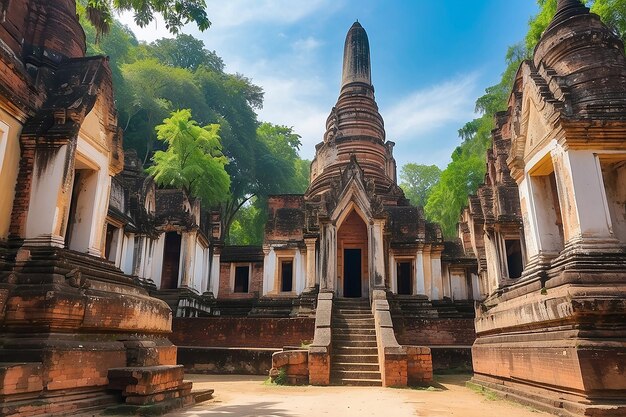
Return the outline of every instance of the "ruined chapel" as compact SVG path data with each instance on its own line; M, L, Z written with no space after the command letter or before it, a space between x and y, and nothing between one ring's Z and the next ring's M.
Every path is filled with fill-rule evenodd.
M524 403L564 416L626 416L626 100L626 59L621 39L578 0L559 0L556 14L532 54L519 68L506 110L496 115L485 181L460 215L457 240L446 242L438 225L425 219L422 208L411 205L398 185L393 149L375 100L368 34L358 21L351 26L345 40L339 96L328 117L311 166L309 187L303 195L273 195L268 200L268 217L262 246L227 246L220 239L220 213L177 190L158 188L132 149L123 151L108 57L85 57L85 35L77 19L75 0L0 0L0 221L0 416L56 415L101 407L110 411L162 413L197 402L211 393L192 393L192 384L184 380L184 372L282 375L292 384L402 386L431 382L434 371L473 370L473 383Z

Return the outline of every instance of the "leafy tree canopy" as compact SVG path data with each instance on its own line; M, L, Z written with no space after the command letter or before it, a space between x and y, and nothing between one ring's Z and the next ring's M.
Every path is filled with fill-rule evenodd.
M174 67L184 68L194 71L203 65L215 72L220 73L224 71L224 62L214 51L210 51L205 48L203 41L186 34L178 34L176 38L162 38L151 43L148 48L149 54L158 59L162 63Z
M529 21L529 28L524 41L510 47L505 57L506 67L498 84L487 88L484 95L476 100L476 110L483 115L469 122L458 131L462 142L452 154L452 160L442 173L440 180L432 189L425 206L425 214L428 219L440 223L447 238L454 238L456 234L456 225L460 212L467 203L467 197L476 191L484 177L486 152L491 143L491 131L495 127L493 117L496 112L506 110L515 75L522 61L531 58L533 51L543 32L552 19L556 11L557 0L537 0L541 11ZM621 36L626 41L626 0L589 0L584 2Z
M441 175L441 170L435 165L420 165L413 163L408 163L402 167L400 174L401 181L400 186L405 193L406 197L410 200L412 204L423 207L426 203L428 197L433 186L438 182Z
M113 11L129 11L133 13L135 22L139 27L144 27L154 20L156 14L161 14L167 29L172 33L177 33L183 25L194 22L201 31L208 29L211 23L205 11L206 5L205 0L77 0L80 9L85 9L87 17L96 30L98 39L101 34L107 34L114 23Z
M148 168L148 173L154 177L156 183L162 186L181 189L190 197L197 197L210 206L223 201L228 192L230 181L229 177L224 168L228 160L222 155L218 132L220 126L212 125L201 127L191 119L191 111L186 109L173 112L170 117L164 120L162 124L156 127L158 139L165 142L167 146L166 151L157 151L152 158L154 164Z
M239 202L239 210L233 210L229 225L230 234L226 236L228 244L261 244L263 240L264 226L267 219L267 198L270 194L279 193L304 193L308 187L310 162L299 157L297 152L301 144L299 135L293 132L292 128L265 122L257 128L257 136L263 156L257 160L257 174L256 183L251 185L249 193L232 202Z

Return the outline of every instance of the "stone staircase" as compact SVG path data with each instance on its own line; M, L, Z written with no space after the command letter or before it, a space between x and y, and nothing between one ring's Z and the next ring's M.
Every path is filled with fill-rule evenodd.
M332 341L331 368L331 383L339 385L382 386L381 377L378 360L378 354L374 321L368 299L340 299L333 300Z

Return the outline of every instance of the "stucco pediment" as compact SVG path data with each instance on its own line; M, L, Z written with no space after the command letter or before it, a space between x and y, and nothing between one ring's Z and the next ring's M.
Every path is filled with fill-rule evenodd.
M364 221L369 222L374 218L379 217L383 214L383 207L380 199L375 193L375 185L372 179L365 178L364 174L355 156L352 155L350 162L342 172L340 177L335 183L330 192L326 194L326 206L329 217L333 223L340 224L345 218L352 208L358 211Z
M552 134L558 124L564 106L563 102L554 97L564 97L563 87L554 82L554 77L550 75L552 71L544 67L538 70L528 61L524 61L517 73L513 91L509 100L509 108L511 112L511 149L507 162L512 171L522 172L526 161L552 139ZM546 79L550 80L549 84Z

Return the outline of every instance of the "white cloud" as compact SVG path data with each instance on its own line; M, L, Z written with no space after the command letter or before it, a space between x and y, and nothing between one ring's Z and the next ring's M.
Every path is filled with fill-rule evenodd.
M254 80L264 87L265 93L264 107L259 113L259 118L264 121L293 127L295 132L301 135L302 144L300 153L304 158L311 159L314 155L315 145L321 141L325 128L325 122L331 107L326 108L323 102L336 95L318 78L313 77L309 78L285 78L269 77Z
M292 24L314 13L323 8L331 7L333 3L331 0L310 0L304 1L282 0L209 0L207 3L207 12L211 21L215 27L232 27L255 23L273 23Z
M385 115L388 137L398 142L424 135L452 122L457 122L471 120L474 114L473 108L476 95L477 74L474 73L436 85L428 89L415 91L403 98L389 109L385 111Z
M322 42L315 38L311 36L304 39L299 39L292 43L292 49L297 52L304 53L309 53L314 50L318 48L322 45Z

